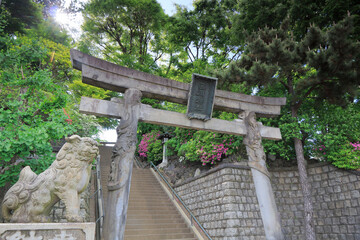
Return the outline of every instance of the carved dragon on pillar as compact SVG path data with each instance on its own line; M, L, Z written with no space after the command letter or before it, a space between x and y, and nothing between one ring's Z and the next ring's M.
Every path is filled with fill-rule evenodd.
M249 112L245 118L244 120L247 131L247 134L244 139L243 142L246 146L247 153L249 158L249 163L248 163L250 167L257 170L261 172L267 176L270 177L270 175L267 169L266 164L266 158L264 150L262 144L262 138L260 132L259 124L262 124L256 121L256 114L253 112Z
M121 119L120 123L116 130L118 135L116 143L114 147L112 156L110 172L108 186L108 190L113 191L122 188L127 181L123 178L128 178L130 174L130 166L132 163L133 157L136 147L137 139L136 135L137 131L137 124L133 124L136 122L137 123L138 114L138 110L141 98L141 92L137 90L133 89L128 89L124 95L125 105L124 109L126 111L124 115L125 117Z

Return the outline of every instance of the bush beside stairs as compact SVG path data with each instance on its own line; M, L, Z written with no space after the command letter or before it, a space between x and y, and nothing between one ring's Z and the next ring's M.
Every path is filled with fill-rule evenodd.
M130 192L128 210L124 240L161 240L165 239L180 240L193 240L197 239L195 235L190 228L186 225L185 221L176 208L153 174L150 169L146 169L136 168L134 165L132 176Z

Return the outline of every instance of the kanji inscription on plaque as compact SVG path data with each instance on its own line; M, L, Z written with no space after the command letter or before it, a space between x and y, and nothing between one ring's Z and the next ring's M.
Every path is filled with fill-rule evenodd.
M197 74L192 74L192 82L190 87L190 91L188 100L187 117L191 119L199 119L205 121L210 120L212 116L212 112L214 104L215 92L217 84L217 78L214 78Z

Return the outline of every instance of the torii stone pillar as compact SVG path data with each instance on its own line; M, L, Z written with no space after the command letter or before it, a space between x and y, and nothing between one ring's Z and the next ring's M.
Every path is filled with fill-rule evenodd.
M247 134L244 139L249 160L249 165L251 170L256 191L257 197L264 226L265 234L267 240L283 240L284 236L282 231L280 217L277 208L273 191L271 185L269 173L266 166L266 159L262 143L259 125L262 125L256 121L256 117L254 112L249 112L245 118L245 125L247 130Z
M133 164L134 154L136 149L137 137L136 139L138 121L140 112L140 103L142 92L136 89L129 89L125 91L124 98L124 113L117 130L118 137L113 152L110 172L108 186L108 197L103 230L104 240L123 240L124 238L125 224L126 220L130 187Z
M219 119L212 119L205 122L195 119L189 120L185 114L155 109L140 103L140 96L183 104L187 104L190 86L189 84L168 79L116 65L72 49L71 54L72 63L74 68L82 71L82 82L109 90L120 92L128 89L125 95L125 101L114 102L82 97L80 108L81 113L93 114L100 116L122 118L118 131L119 135L112 160L111 177L109 184L109 196L104 226L105 240L117 240L123 238L131 176L133 155L135 150L137 120L149 123L224 133L236 135L246 135L244 142L246 144L249 157L249 164L251 168L267 240L284 240L280 225L280 221L275 202L265 161L265 155L261 143L261 137L268 139L277 140L281 139L280 129L264 126L256 122L254 111L260 116L270 117L280 114L281 106L286 105L286 98L272 98L247 95L219 90L215 90L214 108L223 111L236 113L240 111L251 112L244 121L227 121ZM139 90L130 89L135 87Z

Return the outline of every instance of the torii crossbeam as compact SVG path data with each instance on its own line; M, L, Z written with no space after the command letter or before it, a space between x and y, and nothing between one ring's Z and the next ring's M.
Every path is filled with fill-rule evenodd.
M266 168L265 155L261 143L262 138L277 140L281 140L281 134L279 128L267 127L256 121L255 114L264 117L272 117L280 114L280 107L286 103L286 98L273 98L253 96L219 90L215 91L214 109L236 113L244 113L244 118L233 121L227 121L219 119L212 119L206 122L194 119L188 119L185 114L156 109L140 103L141 96L183 104L187 104L190 86L189 84L175 81L124 67L99 59L76 50L71 49L71 58L74 68L82 71L82 82L106 89L125 93L124 98L110 101L81 97L80 112L93 115L120 118L120 123L117 129L118 137L114 150L108 187L109 192L103 231L105 240L122 240L124 234L134 152L136 147L136 133L138 121L166 125L245 136L244 142L246 146L261 213L267 239L273 239L280 240L284 239L281 228L280 219L277 209L270 181L270 176Z

